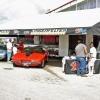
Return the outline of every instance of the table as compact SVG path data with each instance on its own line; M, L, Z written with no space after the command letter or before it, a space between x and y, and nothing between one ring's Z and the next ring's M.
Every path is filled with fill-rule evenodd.
M64 67L64 70L65 74L76 74L77 70L77 63L75 59L66 59ZM94 67L94 74L99 74L100 72L100 59L96 59ZM85 73L87 74L88 72L89 71L85 69Z

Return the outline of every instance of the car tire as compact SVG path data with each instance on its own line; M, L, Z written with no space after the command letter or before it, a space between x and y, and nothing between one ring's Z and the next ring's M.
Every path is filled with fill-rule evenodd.
M44 68L45 67L45 63L43 59L41 63L39 66L40 68Z
M4 59L4 61L7 61L7 55Z
M14 63L13 62L13 67L17 67L18 66Z

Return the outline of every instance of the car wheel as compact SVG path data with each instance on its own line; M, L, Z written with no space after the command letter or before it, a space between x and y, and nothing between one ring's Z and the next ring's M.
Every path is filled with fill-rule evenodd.
M39 66L39 67L44 68L45 64L44 59Z
M7 55L4 56L6 57L2 60L7 61Z
M13 62L13 67L17 67L18 66L14 63Z

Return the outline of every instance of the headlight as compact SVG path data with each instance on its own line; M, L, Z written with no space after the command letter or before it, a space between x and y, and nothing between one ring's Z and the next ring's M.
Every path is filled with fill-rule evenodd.
M39 62L35 61L34 62L32 59L31 64L39 64Z

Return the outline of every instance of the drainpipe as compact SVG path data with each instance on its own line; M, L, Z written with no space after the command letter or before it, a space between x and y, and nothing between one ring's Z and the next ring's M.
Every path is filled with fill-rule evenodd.
M98 8L98 0L96 0L96 8Z
M77 9L77 0L76 1L76 11Z
M72 10L71 7L71 2L70 5L70 12Z

